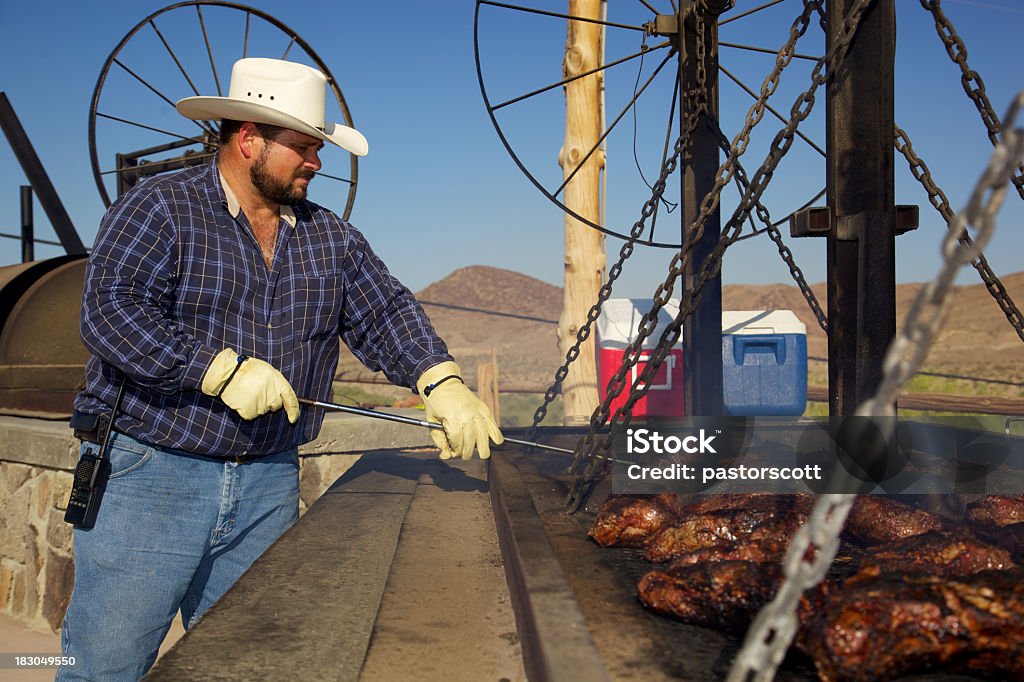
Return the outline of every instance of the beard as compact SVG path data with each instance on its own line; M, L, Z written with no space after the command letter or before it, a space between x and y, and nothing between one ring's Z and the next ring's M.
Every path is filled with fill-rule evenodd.
M270 150L270 143L265 146L250 169L250 178L253 185L262 196L269 201L282 205L293 206L306 199L308 185L295 186L294 181L300 178L311 180L315 175L313 171L303 170L295 173L290 180L283 180L272 175L267 167L267 161Z

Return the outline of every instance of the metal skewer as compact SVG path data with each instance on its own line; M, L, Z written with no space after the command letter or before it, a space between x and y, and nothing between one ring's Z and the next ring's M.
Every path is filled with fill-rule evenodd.
M325 409L343 412L423 427L436 430L444 430L440 424L432 422L375 410L299 397L298 402L303 405L319 407ZM572 450L513 438L505 437L504 442L572 455L576 454Z

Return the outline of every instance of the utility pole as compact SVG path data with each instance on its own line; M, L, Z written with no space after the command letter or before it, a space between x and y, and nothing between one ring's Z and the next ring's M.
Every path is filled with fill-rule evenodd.
M602 134L601 103L603 88L603 71L573 81L564 85L566 100L566 139L558 157L564 179L575 173L564 189L564 204L579 216L601 225L600 183L605 164L604 150L598 148L577 171L589 151L597 145ZM576 341L576 336L603 283L606 266L603 234L570 215L565 214L564 299L557 332L559 347L563 356ZM592 336L580 346L580 352L562 386L565 424L586 424L599 404L595 344ZM564 79L598 68L602 52L602 27L597 23L569 20L563 70ZM569 15L602 20L602 0L569 0Z

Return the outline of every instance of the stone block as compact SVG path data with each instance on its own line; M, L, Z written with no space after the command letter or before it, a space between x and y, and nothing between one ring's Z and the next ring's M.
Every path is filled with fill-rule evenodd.
M9 613L16 616L22 616L27 614L28 610L28 597L29 587L28 572L24 566L19 566L14 570L13 579L12 593L9 606Z
M36 519L44 521L48 518L48 512L51 505L51 498L53 486L52 481L52 473L44 471L37 477L34 494L34 509Z
M65 472L52 472L53 482L53 486L51 500L53 508L65 511L67 507L67 503L69 499L73 480L73 475Z
M0 463L0 473L9 493L12 494L16 493L23 484L29 480L31 474L28 466L21 464L6 462Z
M14 575L18 565L9 559L4 559L0 561L0 612L8 612L13 592Z
M17 563L27 564L31 562L35 551L36 534L30 516L33 487L29 484L23 486L13 495L3 502L3 514L0 514L0 556L12 559Z
M42 615L55 633L60 627L71 596L74 582L74 567L72 559L50 551L46 561L45 589L42 602Z
M52 508L49 511L49 515L46 532L48 544L53 548L66 553L70 554L72 549L73 527L64 521L64 511Z

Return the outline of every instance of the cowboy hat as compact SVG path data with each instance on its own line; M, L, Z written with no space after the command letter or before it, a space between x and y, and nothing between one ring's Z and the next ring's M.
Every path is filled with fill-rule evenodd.
M334 144L358 156L367 155L368 147L365 137L353 128L325 121L326 93L326 77L317 69L298 63L266 58L245 58L235 62L232 71L228 97L198 96L185 98L177 102L176 109L185 117L196 120L214 120L227 119L274 125L297 131Z

